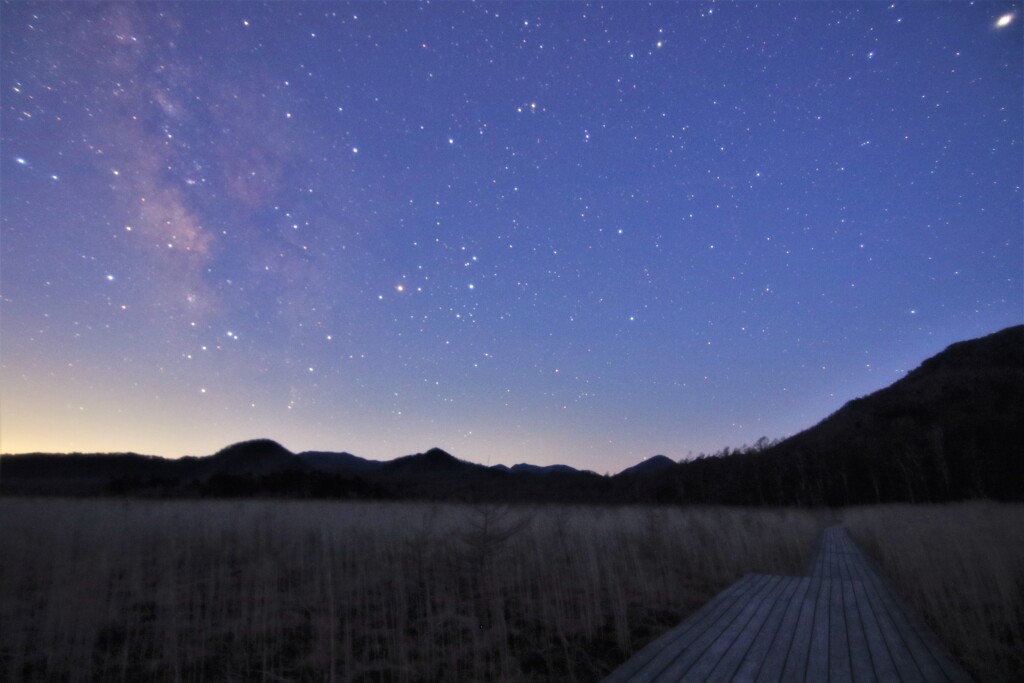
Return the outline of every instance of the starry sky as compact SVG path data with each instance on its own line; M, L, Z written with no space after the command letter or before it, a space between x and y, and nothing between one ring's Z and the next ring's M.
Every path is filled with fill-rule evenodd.
M382 460L439 446L461 458L487 464L557 463L612 473L658 452L677 458L799 432L859 396L888 385L949 344L1023 322L1021 3L329 3L6 3L2 10L0 451L132 451L160 455L208 454L236 440L269 436L292 450L343 450Z

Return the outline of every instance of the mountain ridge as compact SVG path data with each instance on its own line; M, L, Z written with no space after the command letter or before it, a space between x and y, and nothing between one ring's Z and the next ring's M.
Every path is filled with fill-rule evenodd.
M677 497L735 505L748 500L762 504L841 505L893 502L943 501L979 497L1013 500L1024 499L1024 460L1014 456L1024 442L1024 325L1015 326L976 339L953 343L887 387L852 400L816 424L761 451L706 458L682 463L658 483L662 493L669 487Z
M270 438L233 443L210 456L170 459L133 453L4 455L0 492L190 496L253 495L543 502L660 502L772 505L845 505L878 502L955 500L972 497L990 497L1003 500L1024 500L1024 459L1013 457L1024 440L1024 324L976 339L953 343L889 386L853 400L808 429L774 444L763 440L752 448L677 463L662 455L652 456L609 477L563 465L487 466L457 458L439 447L386 461L369 460L347 452L307 451L296 454Z

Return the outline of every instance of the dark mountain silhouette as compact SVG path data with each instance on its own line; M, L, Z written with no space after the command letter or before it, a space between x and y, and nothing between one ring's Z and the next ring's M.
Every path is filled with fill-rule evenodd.
M673 468L677 463L666 456L662 455L655 455L642 461L635 465L625 469L619 474L630 476L637 475L654 474L664 470Z
M24 494L71 495L97 495L106 492L111 481L120 478L139 480L161 480L176 481L187 471L190 464L185 459L175 460L132 453L88 454L77 453L65 454L31 453L20 455L4 455L0 467L0 492Z
M337 473L343 473L364 472L381 468L385 464L379 461L365 459L346 452L305 451L297 454L300 459L313 469L324 472Z
M839 505L903 501L943 501L977 497L1024 501L1024 460L1019 455L1024 438L1024 326L1016 326L980 339L954 344L889 387L851 402L812 428L775 444L762 439L754 446L677 463L662 455L651 457L610 478L563 465L537 466L527 464L488 467L456 458L439 448L387 461L368 460L348 453L311 451L296 455L268 438L234 444L210 456L167 459L130 453L4 455L0 467L0 494L178 496L270 496L478 501L644 503L702 503L759 505Z
M944 501L978 497L1012 500L1024 500L1024 460L1019 456L1024 439L1024 326L1015 326L980 339L953 344L891 386L849 403L814 427L763 450L700 458L659 473L641 493L642 497L693 502L822 505L839 505L899 501Z
M467 474L472 473L481 474L489 470L485 466L458 459L441 449L434 447L423 453L400 457L391 461L384 463L381 469L388 472L406 475L431 476L442 476L454 474Z
M290 471L299 471L308 469L307 463L273 440L267 439L257 439L234 444L223 449L208 458L197 459L192 475L201 477L226 476L241 476L260 477Z
M523 463L507 468L512 472L526 474L537 474L541 475L548 474L577 474L582 472L582 471L567 465L558 464L546 466L539 466Z

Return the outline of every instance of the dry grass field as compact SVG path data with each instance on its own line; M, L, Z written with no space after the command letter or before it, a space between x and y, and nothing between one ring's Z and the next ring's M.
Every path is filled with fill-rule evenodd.
M849 509L843 512L843 520L862 547L873 557L903 599L920 615L976 680L985 683L1003 681L1010 683L1024 680L1024 505L973 503L927 506L891 505Z
M0 498L0 681L595 681L746 572L803 574L821 528L834 519L833 513L729 508L501 507L393 503L72 500ZM941 506L880 506L837 512L903 595L979 681L1015 681L1024 669L1022 582L1024 578L1024 507L977 503Z
M98 500L5 499L0 508L0 679L51 681L272 681L295 680L385 681L596 681L644 644L746 572L801 573L813 551L821 524L819 516L804 512L721 509L568 508L562 507L510 508L412 504L321 502L157 502Z

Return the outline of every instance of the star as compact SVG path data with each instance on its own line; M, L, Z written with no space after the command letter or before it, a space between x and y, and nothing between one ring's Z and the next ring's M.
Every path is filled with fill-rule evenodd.
M140 393L128 381L160 391L161 404L131 406L140 430L113 409L94 433L169 435L127 445L161 454L214 451L222 438L263 425L289 446L415 453L434 435L463 433L460 420L481 419L468 459L496 456L535 431L573 448L530 453L586 468L622 469L624 454L607 418L622 404L630 421L671 411L679 419L650 423L629 449L713 450L731 444L729 425L756 422L772 437L807 427L783 416L837 409L849 395L821 393L804 371L825 364L849 387L875 382L852 357L867 348L877 371L918 350L975 337L1021 318L1021 232L1005 217L1019 214L1020 162L1018 3L821 3L706 8L693 49L681 49L701 10L686 3L589 5L571 20L545 2L497 18L494 4L473 13L454 3L363 5L357 19L339 3L314 12L294 4L86 6L74 3L10 3L4 6L3 95L7 97L0 253L4 275L4 343L49 374L74 354L82 377L105 377L92 388L70 378L55 403L86 393L113 407ZM424 399L408 434L354 416L392 411L388 389L446 376L461 409L438 412ZM552 368L571 359L588 377L596 417L561 424L548 413L565 402L518 367ZM213 377L206 422L168 433L164 421L190 425L187 404ZM5 440L23 438L32 422L0 404ZM511 383L517 435L490 399ZM5 392L37 392L26 373L0 370ZM95 336L84 355L42 327ZM710 391L701 396L677 390L707 374ZM290 397L307 422L280 420ZM792 404L769 406L784 377ZM893 88L890 69L906 70L909 90ZM764 364L755 387L736 369ZM749 73L721 54L749 56ZM165 40L170 27L199 41ZM977 32L996 34L978 51ZM483 361L483 348L508 363ZM928 25L929 36L901 30Z

